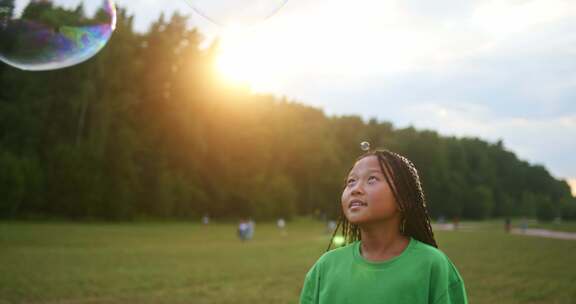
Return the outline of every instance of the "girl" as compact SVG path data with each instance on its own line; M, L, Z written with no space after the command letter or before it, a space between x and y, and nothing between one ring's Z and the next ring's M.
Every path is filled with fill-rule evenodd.
M300 299L300 304L379 303L423 304L468 303L463 280L456 268L446 255L439 250L432 231L418 174L413 164L403 156L386 150L378 150L365 153L357 160L347 177L341 200L342 216L335 233L340 228L348 245L325 253L310 270L306 276Z

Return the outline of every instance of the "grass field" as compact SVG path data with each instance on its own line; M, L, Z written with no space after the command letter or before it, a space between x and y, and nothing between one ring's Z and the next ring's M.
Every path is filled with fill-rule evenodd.
M273 224L257 224L254 240L243 244L236 239L234 224L211 224L207 226L185 223L156 223L101 224L0 222L0 303L293 303L297 303L299 292L305 273L326 247L328 236L323 233L324 226L320 223L306 220L288 223L288 236L281 236ZM576 303L576 241L560 240L505 234L499 225L492 222L470 224L479 229L464 231L435 231L436 237L441 248L457 266L466 283L470 303Z

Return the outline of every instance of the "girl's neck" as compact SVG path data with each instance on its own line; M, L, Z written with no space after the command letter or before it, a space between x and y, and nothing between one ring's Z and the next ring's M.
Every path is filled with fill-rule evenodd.
M371 261L384 261L397 256L402 253L409 243L409 237L402 235L398 229L398 224L393 221L389 222L373 223L369 225L363 225L360 227L361 233L361 253L364 258Z

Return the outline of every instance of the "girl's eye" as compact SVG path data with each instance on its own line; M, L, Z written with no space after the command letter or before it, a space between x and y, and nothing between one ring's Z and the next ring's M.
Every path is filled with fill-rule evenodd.
M351 185L357 180L353 179L350 179L346 182L347 185Z
M369 182L373 182L378 180L379 179L375 176L370 176L368 180Z

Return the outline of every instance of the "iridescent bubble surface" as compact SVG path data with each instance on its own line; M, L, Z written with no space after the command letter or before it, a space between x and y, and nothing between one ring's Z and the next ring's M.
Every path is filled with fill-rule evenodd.
M17 68L24 70L37 71L58 69L75 65L89 59L100 51L109 40L116 26L116 10L112 0L93 0L89 1L73 0L0 0L0 61Z
M186 0L196 12L215 23L222 26L241 26L252 25L267 19L280 10L288 0Z

